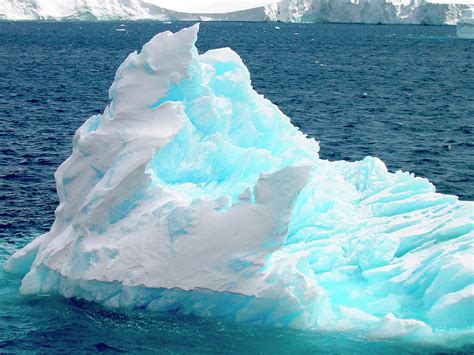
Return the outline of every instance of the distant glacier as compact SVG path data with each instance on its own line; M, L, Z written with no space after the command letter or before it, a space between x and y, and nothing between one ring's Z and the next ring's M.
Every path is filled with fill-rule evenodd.
M460 19L462 10L467 5L436 4L428 0L283 0L277 4L266 6L267 17L271 20L278 20L286 22L327 22L350 23L371 23L394 24L425 24L429 25L456 24Z
M459 21L462 11L467 5L434 4L428 0L283 0L278 3L252 9L218 14L204 14L178 12L162 8L147 0L0 0L0 20L146 20L169 21L261 21L304 22L320 22L401 24L454 25Z
M227 13L200 14L179 12L162 8L147 0L0 0L0 20L95 20L101 21L108 20L146 20L169 21L262 21L266 19L266 13L264 7Z

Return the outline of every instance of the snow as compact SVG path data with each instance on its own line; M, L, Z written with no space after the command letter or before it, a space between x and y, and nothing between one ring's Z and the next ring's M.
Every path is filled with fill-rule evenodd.
M114 19L153 19L164 20L169 18L170 12L141 0L37 0L0 0L0 18L13 20L70 19L95 19L99 20Z
M466 9L462 12L462 16L457 26L457 34L459 38L472 39L474 39L474 6L467 9Z
M406 172L389 173L381 160L372 157L356 162L320 160L317 142L301 133L277 107L252 89L249 72L238 55L229 48L212 50L200 55L195 47L199 26L194 26L175 33L161 32L143 47L141 53L132 52L118 69L109 93L111 102L102 114L91 117L75 134L72 154L58 169L55 176L60 203L52 229L12 256L4 267L10 272L24 275L20 291L24 294L52 293L94 301L110 307L141 308L263 324L329 331L352 331L373 338L398 338L451 344L469 342L473 333L474 203L438 193L430 182Z
M429 24L433 25L448 24L455 24L459 19L463 6L451 4L438 4L425 0L333 0L329 1L325 0L283 0L279 3L266 6L267 17L274 21L278 20L286 22L332 22L355 23L412 24Z
M182 12L193 13L225 13L257 8L268 4L277 2L277 0L237 0L239 1L231 0L201 0L197 1L193 0L182 0L178 1L172 0L147 0L163 8L164 8Z
M7 20L156 20L160 21L181 20L205 20L209 21L213 20L220 21L231 20L256 21L263 20L265 16L264 8L262 7L225 13L219 13L201 14L185 12L179 12L167 9L157 5L160 1L150 0L0 0L0 19ZM232 6L232 10L240 7Z
M330 0L284 0L280 2L248 9L249 4L263 5L272 1L252 1L247 3L233 2L179 2L173 1L172 9L179 9L188 11L201 9L200 13L178 12L164 8L172 3L168 1L148 0L0 0L0 19L15 20L135 20L156 20L163 21L188 20L211 21L264 21L307 22L388 23L429 24L456 24L461 15L461 11L467 5L437 4L427 0ZM215 13L230 10L234 12Z

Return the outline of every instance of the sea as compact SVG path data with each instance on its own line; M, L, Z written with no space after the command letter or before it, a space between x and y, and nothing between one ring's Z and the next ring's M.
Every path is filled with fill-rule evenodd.
M0 353L36 352L53 353L125 352L134 353L371 353L376 354L474 352L474 345L458 349L423 343L412 343L393 340L376 341L353 334L331 333L268 327L172 314L151 313L139 310L118 310L75 299L67 299L54 295L25 296L19 295L20 277L4 273L2 266L10 254L50 228L58 202L53 175L57 167L71 154L73 133L89 116L103 112L108 100L108 91L117 68L130 52L137 50L155 34L167 30L176 31L192 23L124 22L0 22ZM441 193L456 195L462 200L474 200L474 41L458 39L453 26L434 26L210 22L202 23L197 45L200 52L215 48L230 47L238 52L249 69L255 89L280 107L302 131L320 142L320 157L330 160L359 160L369 155L381 158L391 171L404 170L429 179Z

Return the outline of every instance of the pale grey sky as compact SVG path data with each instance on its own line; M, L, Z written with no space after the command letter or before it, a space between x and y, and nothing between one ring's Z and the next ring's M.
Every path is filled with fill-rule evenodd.
M168 9L185 12L215 13L222 12L227 12L247 9L278 2L278 0L146 0L149 2Z

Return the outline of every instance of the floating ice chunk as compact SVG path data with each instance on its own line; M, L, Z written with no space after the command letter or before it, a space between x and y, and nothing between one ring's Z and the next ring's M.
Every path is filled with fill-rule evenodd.
M436 193L432 183L404 172L389 173L381 160L369 157L357 162L331 162L318 159L318 143L302 134L279 109L252 89L249 72L238 55L227 47L199 55L195 46L198 25L173 34L167 31L156 36L138 53L131 53L118 70L110 91L111 102L102 115L91 117L75 134L72 155L60 166L55 175L60 202L52 229L12 256L5 269L25 275L20 291L25 294L54 293L95 301L111 307L136 307L265 324L313 329L355 331L374 338L453 339L453 333L466 343L473 330L473 203Z
M377 323L375 329L369 333L373 338L384 338L382 339L399 338L408 335L412 337L416 336L421 338L425 337L429 337L432 333L432 329L428 325L423 322L418 320L408 319L399 319L390 313L382 319Z
M460 19L457 25L457 36L460 38L470 39L474 39L474 6L464 10Z

